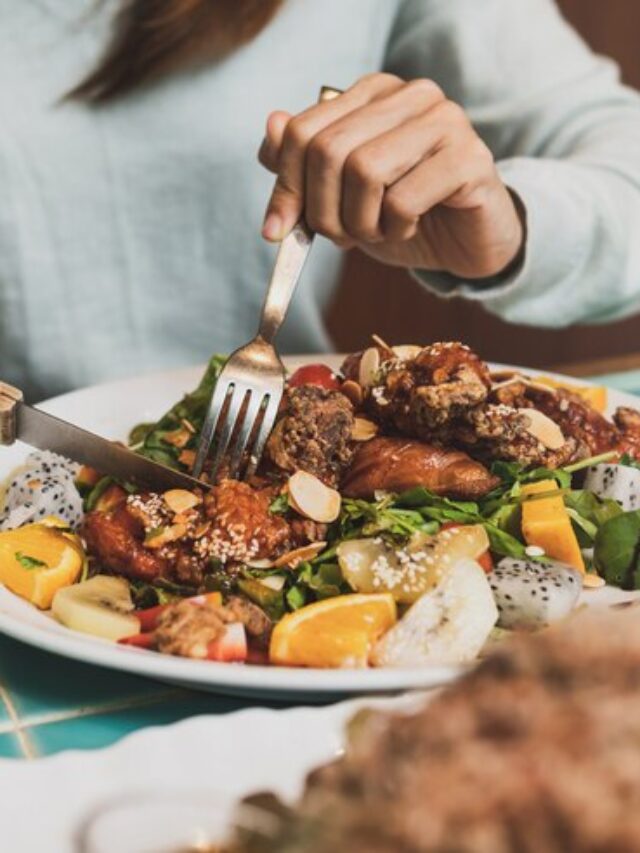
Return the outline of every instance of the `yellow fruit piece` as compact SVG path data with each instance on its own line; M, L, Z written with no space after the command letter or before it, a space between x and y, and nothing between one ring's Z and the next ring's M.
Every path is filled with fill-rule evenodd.
M42 609L49 609L54 595L59 588L75 583L82 569L85 557L79 539L72 534L66 533L46 524L31 524L17 529L0 533L0 582L13 592Z
M314 603L285 616L273 630L270 647L270 658L273 663L288 666L301 666L323 668L354 668L367 666L370 652L378 639L396 623L396 607L392 594L357 594L341 596Z
M535 377L535 381L556 389L564 389L579 395L596 410L602 414L606 411L608 399L606 386L579 386L556 380L555 378L544 376Z
M574 531L561 494L536 500L524 501L522 505L522 530L524 538L528 545L538 546L544 550L547 557L570 565L585 573L585 566L578 541ZM545 480L525 485L521 488L523 496L559 491L559 486L555 480Z

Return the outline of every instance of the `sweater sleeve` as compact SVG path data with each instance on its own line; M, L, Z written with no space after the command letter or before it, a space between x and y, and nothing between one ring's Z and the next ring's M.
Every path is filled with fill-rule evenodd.
M552 0L407 0L401 4L389 44L385 68L407 79L426 76L437 81L449 97L462 105L494 155L504 182L521 198L526 210L527 238L524 262L509 278L486 288L442 273L416 269L415 275L428 287L443 296L462 296L483 302L487 309L512 322L560 328L575 322L605 322L630 315L640 308L640 152L640 95L620 84L617 66L593 54L563 18Z

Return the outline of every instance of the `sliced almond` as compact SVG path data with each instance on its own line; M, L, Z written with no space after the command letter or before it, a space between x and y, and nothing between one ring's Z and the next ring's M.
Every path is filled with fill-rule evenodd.
M285 581L285 575L271 575L258 580L261 584L269 589L276 591L280 591L284 587Z
M174 524L158 529L160 530L150 532L145 538L144 543L146 547L154 549L160 548L183 537L187 531L186 525L181 524Z
M582 582L584 588L588 588L595 589L603 587L606 583L604 579L598 575L591 573L587 573L583 575Z
M248 561L247 564L249 567L257 569L268 569L272 568L275 564L270 560L265 558L263 559L256 559Z
M327 486L315 476L307 472L298 471L289 478L288 485L289 501L291 506L301 515L319 523L329 523L335 520L339 515L341 506L341 497L338 491Z
M422 348L417 345L399 345L392 348L396 358L402 361L408 361L414 359L421 352Z
M364 351L360 362L358 379L362 388L366 389L373 385L379 370L381 361L379 352L376 347L371 347Z
M376 436L378 432L378 425L366 418L356 417L354 421L354 425L351 432L351 437L354 441L363 442L368 441Z
M356 409L361 406L364 397L362 388L359 383L352 380L347 380L341 385L340 390L350 401Z
M541 412L535 409L519 409L518 412L527 418L529 422L527 431L539 441L542 445L551 450L558 450L564 446L565 442L565 438L559 426L552 420Z
M183 489L174 489L168 491L163 494L163 500L170 510L176 514L182 513L196 506L202 502L202 498L194 493Z
M184 448L191 438L191 433L185 428L183 427L176 430L166 433L162 436L162 440L167 443L180 449Z
M372 341L381 349L384 351L386 357L390 358L394 358L394 348L389 345L377 334L372 334L371 337Z
M296 568L299 563L308 560L312 559L328 546L326 541L319 541L295 549L279 557L273 564L274 568L286 567L291 568Z
M187 429L191 434L195 434L196 433L196 429L192 423L187 419L182 417L181 422L185 429Z

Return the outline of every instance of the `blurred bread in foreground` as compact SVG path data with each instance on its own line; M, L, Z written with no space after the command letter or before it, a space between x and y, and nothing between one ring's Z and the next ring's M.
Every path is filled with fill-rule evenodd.
M412 715L367 712L352 722L348 747L343 758L310 774L301 800L292 811L266 795L252 799L271 806L280 818L280 829L271 842L242 839L238 851L319 851L461 853L568 853L640 851L640 606L581 612L561 626L510 640L494 650L474 671Z

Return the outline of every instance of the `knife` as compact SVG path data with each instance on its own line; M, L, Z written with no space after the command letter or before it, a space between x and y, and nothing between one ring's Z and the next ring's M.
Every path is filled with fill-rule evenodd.
M137 454L123 446L26 404L20 390L0 381L0 445L8 446L19 440L38 449L52 451L62 456L95 469L104 475L109 475L120 481L131 483L142 489L160 492L177 488L191 490L195 488L208 489L208 485L186 474Z

